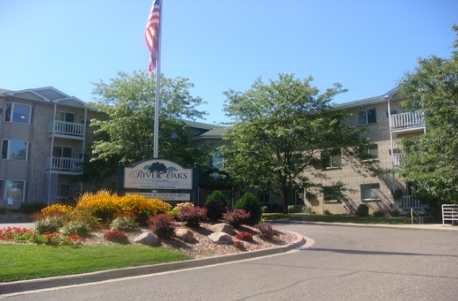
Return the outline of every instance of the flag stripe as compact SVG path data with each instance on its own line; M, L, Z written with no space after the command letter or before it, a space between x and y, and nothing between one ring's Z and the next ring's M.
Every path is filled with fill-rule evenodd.
M149 76L156 67L156 65L159 53L159 40L160 6L160 0L154 0L152 7L149 14L146 26L145 33L145 40L148 48L151 53L149 63L148 70Z

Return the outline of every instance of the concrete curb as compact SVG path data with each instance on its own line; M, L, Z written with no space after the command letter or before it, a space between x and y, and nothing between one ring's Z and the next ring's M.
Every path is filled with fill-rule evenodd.
M300 247L306 244L306 239L297 233L289 231L282 231L292 233L297 237L293 242L283 246L260 250L235 254L183 261L153 265L115 269L82 274L54 277L2 283L0 283L0 294L12 293L57 287L75 285L114 279L137 276L198 267L202 267L217 264L254 258L287 252Z

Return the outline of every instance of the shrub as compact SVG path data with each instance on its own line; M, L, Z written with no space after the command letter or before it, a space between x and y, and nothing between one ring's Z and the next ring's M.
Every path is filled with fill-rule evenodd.
M45 232L50 232L48 233L57 232L64 224L64 220L62 217L54 216L50 216L48 217L42 218L35 221L34 231L40 234L42 234Z
M87 224L82 221L74 220L76 221L71 221L65 224L62 228L61 233L65 236L77 235L81 237L86 237L90 231L89 230L87 226Z
M184 206L179 208L177 216L179 220L184 221L185 221L187 226L192 227L198 227L201 221L206 220L207 208L197 207Z
M73 207L66 205L56 204L54 204L41 209L41 214L45 217L55 215L60 215L68 213L73 211Z
M269 211L269 207L267 206L261 206L261 212L264 213L268 213Z
M138 229L139 229L139 225L135 222L135 218L133 218L130 216L120 216L118 217L117 217L111 222L110 227L111 230L116 230L128 232L132 232Z
M174 208L166 212L167 215L171 216L174 220L178 220L177 213L178 215L178 208L176 205Z
M218 220L222 218L223 214L227 212L227 207L224 203L215 201L211 201L213 202L206 203L205 208L206 206L207 212L207 218L214 221Z
M171 205L165 202L158 199L149 199L141 195L131 194L132 195L127 195L120 198L117 205L120 211L127 213L134 213L137 217L136 221L142 225L146 225L147 220L152 216L165 213L173 207Z
M78 211L88 211L92 213L104 223L112 219L114 212L118 211L117 201L120 199L107 190L100 190L96 194L85 192L80 198L75 208Z
M156 234L159 237L164 238L173 236L175 231L175 226L174 221L172 217L166 214L159 214L154 216L149 219L149 226L152 232Z
M104 239L110 241L123 244L128 244L129 242L128 238L124 232L116 230L111 230L113 231L109 231L105 232L104 237Z
M400 214L399 210L392 210L390 213L391 216L394 217L399 217L400 215Z
M373 214L374 217L383 217L385 216L385 212L381 211L375 211Z
M213 191L207 199L205 205L207 205L213 202L218 202L223 203L223 205L227 207L229 206L228 201L226 197L221 191L217 190L215 191Z
M85 224L88 231L88 232L92 232L100 227L99 221L96 216L94 216L91 212L85 211L77 211L65 216L71 221L77 221L81 222Z
M258 223L259 223L260 220L262 215L261 206L259 202L255 196L253 194L249 193L245 193L236 203L234 207L234 209L242 209L250 213L250 217L248 221L246 223L250 225L254 225Z
M302 211L300 207L292 205L289 205L288 208L288 212L291 213L298 213Z
M236 209L232 211L229 211L223 215L224 221L229 224L235 228L239 227L241 224L245 223L249 220L250 216L250 213L242 209Z
M264 239L269 239L273 237L273 236L277 234L278 233L274 230L269 222L265 222L254 226L258 229L259 229L261 234L259 235Z
M325 210L323 211L324 215L328 215L328 216L333 214L328 210Z
M253 239L253 237L251 233L247 232L240 232L236 234L236 238L241 240L248 241L254 240Z
M356 215L359 217L367 217L369 214L369 207L365 204L360 204L357 208Z
M244 245L242 241L234 241L233 244L234 247L239 248L243 248L244 246Z

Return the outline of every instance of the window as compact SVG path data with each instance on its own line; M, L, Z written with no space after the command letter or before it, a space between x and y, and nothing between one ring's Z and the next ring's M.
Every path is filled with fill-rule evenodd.
M341 153L340 149L337 149L330 152L325 152L321 153L321 157L322 167L325 169L341 168Z
M368 109L370 110L359 111L358 114L358 125L366 125L376 123L376 110L374 109Z
M69 122L74 123L75 121L75 115L73 113L61 112L57 111L59 112L56 112L56 120L59 121Z
M24 200L25 192L25 182L23 181L13 181L7 180L6 183L6 199L11 198L13 198L13 201L22 201Z
M322 188L324 189L322 190L323 194L323 200L326 202L338 202L341 198L342 196L340 188L335 186L327 186Z
M27 142L14 140L3 140L2 147L2 159L26 160L27 160L28 156L27 152L28 152Z
M375 184L365 184L361 185L361 199L364 200L379 199L379 194L378 196L379 188L379 184L377 183Z
M259 202L262 203L269 203L269 193L265 191L259 191L258 194L259 198Z
M55 146L53 149L53 157L57 157L72 158L72 149L71 147L67 147Z
M9 121L28 124L30 123L31 109L32 108L28 105L19 104L13 103L7 103L6 106L5 117L5 121Z
M64 197L68 198L70 195L70 185L66 184L61 184L59 187L59 197Z
M365 146L363 146L360 150L360 158L363 160L374 160L378 159L378 145L376 144L369 144Z

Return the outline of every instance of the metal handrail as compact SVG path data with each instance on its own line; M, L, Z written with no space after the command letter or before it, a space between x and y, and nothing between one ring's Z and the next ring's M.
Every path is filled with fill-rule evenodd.
M411 224L414 224L414 221L418 222L418 224L423 224L423 217L421 217L412 207L411 209Z
M450 221L452 222L452 226L455 222L458 222L458 205L454 204L443 204L442 207L442 216L443 224L445 224L445 221Z

